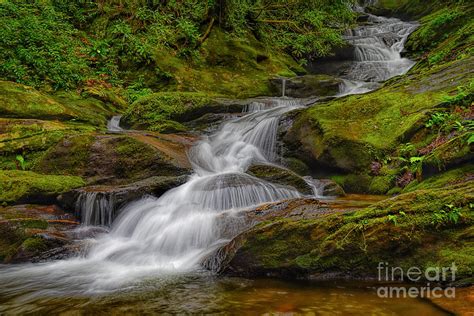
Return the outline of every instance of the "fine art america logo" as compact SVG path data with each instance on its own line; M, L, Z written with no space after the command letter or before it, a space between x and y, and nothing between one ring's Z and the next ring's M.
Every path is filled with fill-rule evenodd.
M449 283L455 281L457 268L454 262L449 267L429 267L424 269L414 266L407 269L395 266L391 266L386 262L379 262L377 269L379 282L393 282L397 281L408 282L414 282L427 281L426 284L414 286L382 286L377 288L377 296L384 298L415 298L419 297L424 298L439 298L443 297L450 298L455 298L455 287L441 287L437 284Z

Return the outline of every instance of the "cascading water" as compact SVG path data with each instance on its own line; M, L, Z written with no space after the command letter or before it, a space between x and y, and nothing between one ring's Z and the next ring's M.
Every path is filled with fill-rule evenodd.
M118 116L113 116L107 123L107 130L110 132L122 132L123 130L120 126L120 121L122 117L121 115L116 115Z
M217 132L203 139L190 150L189 157L195 172L186 183L167 192L159 198L149 197L127 205L113 224L109 233L95 240L94 244L86 256L52 263L3 268L0 278L4 287L0 294L8 294L8 290L19 286L32 291L37 295L55 295L59 293L99 293L116 289L145 277L197 270L204 259L236 235L242 227L238 212L263 203L298 197L299 193L293 188L273 184L246 174L247 168L253 163L268 163L276 159L275 150L277 128L279 119L282 114L300 106L296 100L283 98L256 103L248 114L224 124ZM92 224L112 221L110 215L100 211L111 205L97 205L97 196L86 195L78 201L78 207L94 208L100 212L85 212L84 220ZM22 279L22 286L16 283Z
M351 64L351 66L343 77L343 82L339 96L351 94L356 94L365 93L375 89L380 85L379 83L395 76L406 73L415 63L407 58L402 58L401 54L408 36L417 28L417 24L412 22L405 22L395 18L388 18L376 16L368 14L368 20L367 24L352 30L347 31L345 37L346 41L354 47L354 55L355 59ZM363 8L358 7L358 10L363 12Z
M285 97L286 95L286 79L284 78L280 79L282 80L282 97Z
M81 224L87 226L105 226L110 227L116 216L116 204L113 194L108 194L105 192L89 192L85 191L79 193L75 205L76 215L81 218Z

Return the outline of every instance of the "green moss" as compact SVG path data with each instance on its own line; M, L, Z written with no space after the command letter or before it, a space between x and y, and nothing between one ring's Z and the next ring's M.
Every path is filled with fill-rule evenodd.
M409 38L405 47L414 54L423 55L423 59L432 66L441 63L446 60L453 60L469 54L473 50L470 47L474 37L474 23L472 20L472 14L474 7L472 4L452 4L456 1L446 2L444 6L439 6L420 20L421 25Z
M369 186L369 188L368 192L374 194L386 194L394 185L394 177L390 176L376 176L375 178L374 176Z
M49 174L72 175L83 175L89 164L88 159L91 153L91 147L95 139L94 135L88 134L82 134L78 135L72 136L65 138L55 146L50 148L34 166L33 170L37 172Z
M294 172L295 172L300 175L305 175L309 174L309 169L307 165L299 159L293 158L289 157L291 158L288 158L284 159L283 164L285 166Z
M136 180L145 178L154 175L161 175L165 176L172 175L179 175L184 173L185 171L176 166L171 162L169 157L158 151L149 145L130 137L123 137L116 140L113 145L113 150L115 158L115 162L113 166L113 172L116 177Z
M402 192L411 192L416 190L425 189L441 188L458 183L461 183L467 181L471 181L474 174L474 167L473 164L447 171L433 176L426 179L420 183L416 181L414 181L404 188Z
M158 50L155 59L158 66L173 77L172 86L168 86L167 90L188 91L195 91L241 98L271 94L269 79L280 73L284 73L288 77L294 76L296 72L304 74L305 70L286 54L267 48L250 33L244 33L237 37L227 34L219 28L214 27L208 39L201 46L199 59L188 61L176 57L173 51Z
M48 247L44 239L40 237L34 237L26 239L21 246L24 251L35 253L40 253L38 252L44 251L48 249Z
M341 186L345 192L352 193L367 193L370 191L370 187L372 182L372 177L368 175L364 174L350 174L346 175L336 175L331 177L331 179Z
M0 112L1 116L27 118L73 118L73 113L61 104L52 98L45 95L30 87L6 81L0 81Z
M0 171L0 202L5 202L9 203L28 200L30 198L46 197L45 198L57 195L66 191L85 185L84 181L79 177L43 175L27 171L15 171Z
M22 228L41 229L45 229L48 227L48 223L46 220L38 219L23 219L22 218L21 223Z
M176 121L185 121L194 119L210 111L212 112L212 107L216 107L215 103L209 95L203 93L171 92L166 92L162 93L155 93L141 98L132 104L126 111L123 120L133 126L144 127L157 131L166 131L170 129L184 130L186 128Z
M53 119L82 122L90 124L96 127L100 127L104 128L108 117L117 112L123 110L124 104L115 105L104 98L107 102L84 95L84 96L71 92L59 92L55 94L47 94L34 89L34 88L7 81L0 81L0 116L11 118L34 119L40 119L44 120Z

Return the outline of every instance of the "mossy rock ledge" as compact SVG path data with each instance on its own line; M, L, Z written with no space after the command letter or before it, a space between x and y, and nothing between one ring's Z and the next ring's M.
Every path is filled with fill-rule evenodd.
M57 195L85 185L85 181L81 177L73 176L50 175L37 173L28 171L7 170L9 171L0 171L0 203L36 203L45 204L54 203Z
M263 276L296 277L316 279L339 278L353 278L360 279L377 277L377 266L379 262L387 262L392 266L398 266L404 269L415 266L425 269L431 266L450 266L453 261L457 264L456 284L473 284L472 274L474 267L474 236L472 203L474 199L474 186L472 181L455 184L441 188L425 189L404 194L380 202L360 211L327 212L324 207L317 203L301 202L296 213L291 213L291 205L284 206L278 205L273 208L274 217L268 217L269 212L264 212L259 223L237 237L219 252L223 258L222 270L225 274L244 276ZM459 208L461 216L458 221L454 222L444 219L437 222L434 215L451 203Z

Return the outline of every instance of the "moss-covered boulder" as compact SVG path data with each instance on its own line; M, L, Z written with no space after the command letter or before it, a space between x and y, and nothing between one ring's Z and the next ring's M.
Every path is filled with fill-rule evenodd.
M290 186L296 189L300 192L307 195L312 195L313 191L310 185L301 177L295 173L287 169L282 168L274 165L254 165L249 168L247 172L252 175L258 178L265 180L269 182L278 184L286 186Z
M53 98L42 93L31 87L7 81L0 81L0 115L4 117L26 118L57 119L72 119L76 117L74 112L63 105Z
M8 118L34 119L51 120L75 121L84 122L100 127L105 127L107 118L118 111L122 111L125 105L123 102L112 103L108 101L104 102L88 95L81 95L74 92L59 92L55 94L48 94L37 90L31 87L16 83L7 81L0 81L0 116Z
M187 159L186 150L192 141L186 137L169 135L160 137L152 134L117 135L105 135L85 134L65 138L55 146L50 149L35 166L33 170L44 173L67 175L79 175L87 179L88 183L117 184L128 183L154 176L177 176L189 173L190 165Z
M38 120L36 119L4 119L0 118L0 169L8 170L15 169L23 169L30 170L49 148L55 145L66 136L96 131L96 127L84 124L68 122ZM19 154L25 163L19 164L17 157Z
M54 206L22 205L15 205L17 206L0 207L0 263L12 263L30 261L34 261L39 255L44 259L49 259L49 256L64 257L71 253L72 248L68 248L74 238L67 232L74 228L79 224L72 215L66 213Z
M474 266L473 219L474 184L472 180L440 188L418 190L385 200L363 210L338 213L334 214L322 212L320 206L313 204L307 206L306 212L319 215L304 219L294 216L284 216L267 219L236 238L221 252L228 256L224 264L226 273L241 275L264 275L295 276L316 278L343 277L363 278L368 277L377 277L377 267L380 262L388 262L390 266L398 266L406 270L413 265L424 269L431 266L447 267L455 262L458 269L456 276L457 284L472 282L472 275Z
M285 91L285 96L297 98L306 98L316 96L335 96L339 91L339 87L343 80L327 75L319 74L321 75L308 75L291 78L275 78L271 80L272 89L276 95L281 96L283 92L283 81L284 79Z
M122 119L123 122L135 128L145 128L151 130L163 132L174 132L185 131L186 127L178 122L184 122L194 120L205 114L209 113L230 112L230 110L218 103L209 95L202 93L161 92L149 95L141 98L132 104L125 113Z
M85 185L84 179L76 176L65 176L38 174L38 173L27 171L22 171L10 170L8 171L0 171L0 203L20 203L22 202L33 203L37 202L42 203L54 203L56 196L62 193Z
M443 100L448 95L456 90L458 86L469 84L470 76L467 69L474 66L474 58L468 58L446 64L422 73L414 73L392 83L381 89L368 94L351 96L316 105L298 114L292 126L282 139L286 145L285 156L301 159L309 165L318 165L350 172L367 171L372 161L380 159L395 150L400 143L410 141L417 131L425 126L432 113L446 105Z

